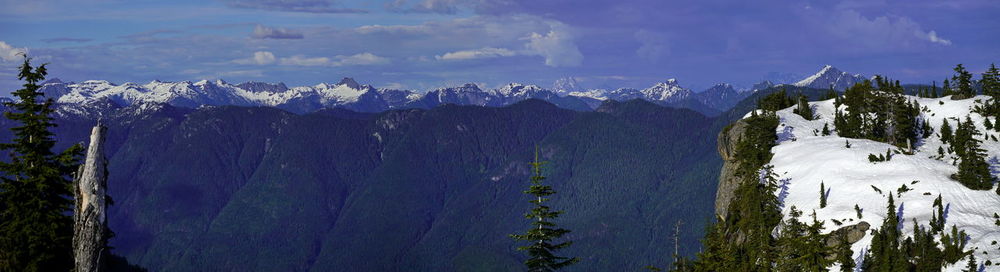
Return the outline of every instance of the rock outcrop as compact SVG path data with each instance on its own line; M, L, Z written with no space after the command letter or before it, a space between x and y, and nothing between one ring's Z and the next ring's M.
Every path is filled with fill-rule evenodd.
M104 136L107 128L98 123L92 130L84 164L80 167L76 177L75 205L77 209L74 214L74 235L73 242L74 246L75 266L77 272L105 271L110 257L106 244L110 234L107 224L107 208L109 201L106 193L107 189L107 162L103 152Z
M746 130L748 125L744 120L740 120L727 127L718 135L717 146L718 151L724 162L719 178L719 182L715 204L715 211L716 215L719 219L724 220L727 212L728 206L739 183L738 179L735 175L737 164L735 160L735 153L736 145Z

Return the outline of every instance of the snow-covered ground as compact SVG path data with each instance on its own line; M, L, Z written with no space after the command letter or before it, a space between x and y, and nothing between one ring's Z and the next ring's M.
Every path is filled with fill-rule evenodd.
M953 224L971 236L966 249L975 249L976 260L981 264L989 259L995 264L986 270L1000 270L1000 243L1000 227L994 224L993 213L1000 213L1000 197L993 190L979 191L969 189L948 177L958 171L950 155L941 160L936 159L938 147L942 145L938 131L944 118L949 118L949 123L954 130L959 123L952 118L963 120L970 115L980 132L1000 137L994 130L987 131L983 126L984 117L971 111L977 100L985 101L988 97L982 96L953 102L949 97L932 99L907 96L929 110L920 112L935 130L934 135L920 142L914 155L895 154L889 162L869 163L868 154L885 154L888 149L898 149L889 144L868 140L843 138L836 135L822 136L821 132L825 123L833 130L834 105L832 99L810 103L819 118L810 122L792 112L792 107L779 111L780 124L777 129L780 143L772 149L774 156L771 162L781 181L787 179L787 196L784 200L783 212L786 216L793 205L803 212L801 220L809 221L811 212L815 210L819 220L825 221L826 232L863 221L868 222L873 229L880 228L885 217L888 195L894 194L896 207L902 207L903 232L911 236L914 219L927 228L933 212L932 203L941 194L944 205L950 205L945 226L947 232ZM991 139L981 142L994 169L1000 166L996 157L1000 156L1000 143ZM852 247L856 258L869 246L872 238L870 232ZM822 181L829 190L828 205L820 209L820 185ZM963 260L946 268L945 271L960 271L967 263ZM899 197L896 190L903 185L911 189ZM861 220L856 217L855 204L863 210ZM836 225L831 219L842 220L843 226ZM849 140L852 148L845 148L845 140ZM876 192L871 186L879 188L883 193Z

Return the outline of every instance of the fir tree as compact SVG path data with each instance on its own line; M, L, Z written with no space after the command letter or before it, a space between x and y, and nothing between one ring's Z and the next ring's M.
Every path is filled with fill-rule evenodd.
M825 136L831 135L831 133L828 127L828 123L824 123L824 125L822 129L822 135Z
M820 194L820 207L821 209L826 207L827 203L827 199L826 192L825 183L821 181Z
M872 237L870 251L864 256L863 271L906 271L908 264L900 249L900 232L898 227L899 221L894 203L893 196L890 194L888 202L887 215L882 225L875 233Z
M942 85L942 92L941 96L943 97L944 96L954 95L954 93L950 83L948 79L944 79Z
M799 95L797 106L795 112L806 120L813 120L814 114L808 102L808 101L804 95Z
M836 260L840 265L840 271L845 272L849 272L853 271L855 266L855 262L853 258L853 252L851 249L851 243L848 242L847 235L846 233L840 233L837 237L838 243L836 249Z
M1000 70L994 65L996 64L991 64L989 68L982 75L980 82L984 96L985 95L991 96L995 99L1000 97Z
M972 74L966 70L962 64L958 64L954 69L956 74L952 77L953 91L955 98L960 99L970 98L976 95L973 89L972 80Z
M519 247L516 249L528 252L529 259L524 262L529 271L552 271L560 269L578 262L579 258L562 257L554 255L554 251L566 248L571 245L571 241L555 243L552 242L570 231L558 227L551 221L560 215L563 211L554 211L544 204L550 196L556 193L551 187L542 183L545 178L542 174L541 166L545 163L538 160L538 151L536 147L534 162L531 163L532 169L531 185L525 193L531 195L536 199L528 201L536 206L524 216L532 221L532 228L523 234L509 235L516 240L531 242L531 245Z
M976 272L978 271L978 267L974 254L970 254L968 259L969 259L965 269L964 268L963 272Z
M960 160L958 167L958 172L951 177L957 180L968 188L976 190L983 190L992 189L995 179L990 172L989 165L986 161L986 155L985 150L980 147L981 143L977 136L981 135L976 128L971 119L967 116L966 121L959 124L952 142L952 146Z
M946 118L945 118L942 125L940 129L940 135L941 141L946 143L950 141L951 141L952 135L952 129Z
M1 180L0 185L0 271L69 271L74 263L72 252L73 221L70 214L73 194L71 176L78 166L78 159L82 152L82 146L75 145L58 154L51 151L55 143L51 129L55 125L51 116L53 112L53 99L44 99L38 83L44 79L47 73L46 64L33 68L26 56L19 70L18 79L25 81L22 89L12 92L18 101L5 103L13 110L4 113L5 117L19 124L11 129L14 136L11 143L0 144L0 149L9 151L10 159L0 163Z

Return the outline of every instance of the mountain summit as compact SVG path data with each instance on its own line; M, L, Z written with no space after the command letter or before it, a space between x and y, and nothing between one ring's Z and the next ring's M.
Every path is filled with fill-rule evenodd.
M825 65L819 72L800 81L793 84L795 86L822 89L830 88L832 87L837 90L843 90L859 82L866 80L866 78L859 74L849 74L838 69L830 65Z

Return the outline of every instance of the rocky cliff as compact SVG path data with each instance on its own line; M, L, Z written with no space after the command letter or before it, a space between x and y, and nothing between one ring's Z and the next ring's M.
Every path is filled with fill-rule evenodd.
M724 221L728 206L739 183L739 179L735 175L737 164L734 156L737 143L746 130L748 124L742 120L738 120L721 131L718 136L717 147L719 153L723 161L723 166L721 170L715 203L715 211L717 218Z

